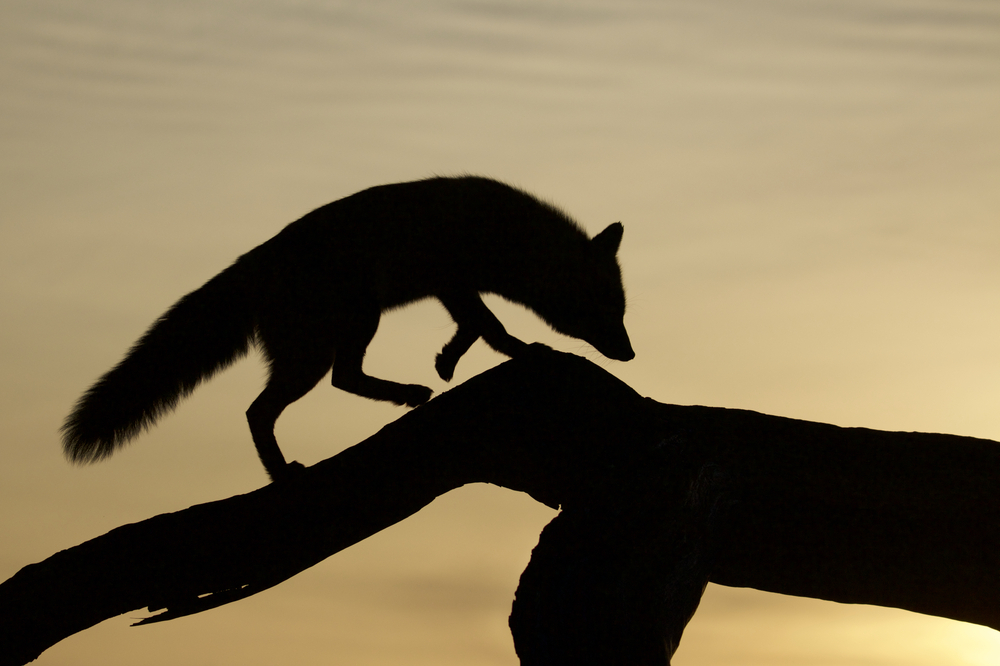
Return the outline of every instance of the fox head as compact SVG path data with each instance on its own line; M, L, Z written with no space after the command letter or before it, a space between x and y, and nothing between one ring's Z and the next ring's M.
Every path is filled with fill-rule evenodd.
M608 358L623 361L631 360L635 355L623 322L626 302L617 253L623 234L622 223L613 223L596 236L583 244L582 251L550 253L544 260L547 265L540 291L529 305L558 332L587 342Z

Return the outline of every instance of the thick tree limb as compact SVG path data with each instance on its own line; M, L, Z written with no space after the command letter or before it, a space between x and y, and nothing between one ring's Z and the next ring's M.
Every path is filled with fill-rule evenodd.
M587 631L593 646L583 663L601 663L600 649L627 659L618 663L667 663L707 581L844 602L893 606L1000 628L1000 444L955 436L847 429L736 410L663 405L645 398L586 360L536 347L527 357L505 363L416 409L362 443L308 469L292 481L130 525L26 567L0 586L0 665L27 663L57 641L110 617L139 608L169 609L153 620L197 612L268 588L421 509L436 497L466 483L487 482L522 491L563 512L547 527L519 587L511 624L522 663L569 663L580 631Z

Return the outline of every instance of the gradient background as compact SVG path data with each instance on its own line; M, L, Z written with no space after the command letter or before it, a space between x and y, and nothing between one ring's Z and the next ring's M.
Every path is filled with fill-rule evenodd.
M492 301L511 333L592 358L644 394L664 402L736 407L844 425L1000 437L1000 7L994 0L848 0L837 2L710 0L365 1L5 0L0 8L0 395L5 463L0 470L0 577L121 524L250 490L265 483L242 414L262 386L263 366L251 358L205 386L133 447L97 467L72 468L62 459L57 430L73 402L175 300L312 208L375 184L470 171L506 180L561 205L593 234L614 220L626 224L621 257L629 296L628 326L638 356L631 364L611 363L577 341L558 337L516 307ZM195 664L517 664L505 622L516 583L550 511L521 494L477 485L449 494L415 517L254 598L205 614L139 629L116 617L45 652L38 665ZM1000 664L1000 633L896 610L841 605L711 586L674 660L679 666ZM310 464L351 446L404 412L331 389L325 381L279 420L278 437L287 456ZM450 321L435 301L386 316L365 365L374 375L446 389L433 372L433 355L451 335ZM478 344L457 370L460 382L503 359Z

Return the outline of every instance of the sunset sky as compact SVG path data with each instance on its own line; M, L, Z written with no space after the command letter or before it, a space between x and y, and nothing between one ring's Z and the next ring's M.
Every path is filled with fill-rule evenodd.
M74 402L171 303L312 208L373 185L460 173L488 174L562 206L593 235L615 220L626 227L620 255L629 302L626 321L637 356L631 363L610 362L584 343L553 334L534 315L494 299L489 304L514 335L588 357L645 395L666 403L735 407L840 425L952 433L1000 440L1000 5L993 0L533 0L529 1L117 0L5 0L0 7L0 404L7 461L0 469L0 578L120 525L255 489L266 483L243 414L263 385L264 367L254 356L212 380L130 447L99 466L71 467L62 456L57 430ZM39 666L347 664L356 665L516 666L506 619L519 575L552 511L513 491L472 485L450 493L419 514L263 594L208 613L148 627L128 628L141 610L73 636L41 655ZM1000 632L891 609L842 605L711 585L674 658L676 666L985 666L1000 663ZM312 465L364 439L405 411L333 390L326 379L278 421L277 436L287 457ZM453 329L442 306L431 300L386 316L365 364L373 375L445 389L432 360ZM457 384L504 360L479 343L458 366Z

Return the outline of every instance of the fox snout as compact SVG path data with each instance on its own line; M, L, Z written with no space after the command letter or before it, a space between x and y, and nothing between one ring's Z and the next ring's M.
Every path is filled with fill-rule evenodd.
M626 339L624 345L619 349L612 351L607 351L607 352L599 350L602 354L611 359L621 361L627 361L631 360L636 356L628 340Z
M610 359L621 361L627 361L631 360L635 357L635 353L632 347L628 336L623 327L619 335L615 335L615 339L608 339L600 341L591 341L591 344L602 354Z

